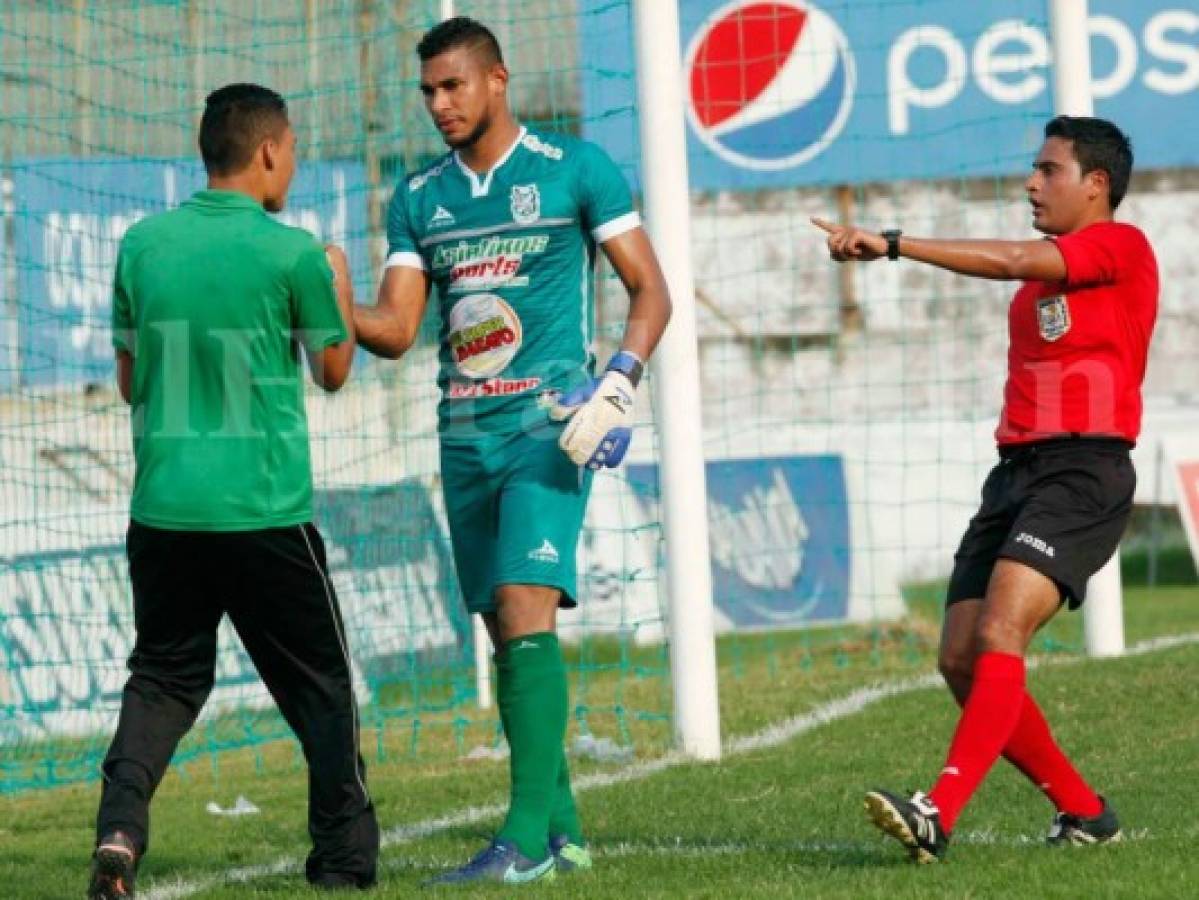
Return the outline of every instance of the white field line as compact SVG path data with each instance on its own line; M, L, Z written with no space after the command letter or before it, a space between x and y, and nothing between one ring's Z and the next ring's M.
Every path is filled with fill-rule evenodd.
M758 852L837 853L862 852L876 849L890 853L892 845L881 840L871 841L799 841L772 842L767 846L745 842L697 843L680 838L649 842L622 842L595 849L594 854L597 858L613 858L639 856L654 856L673 857L680 856L739 855ZM1046 831L1035 834L999 833L989 830L973 830L953 837L953 845L964 845L1006 847L1045 846ZM1147 828L1124 831L1121 842L1142 841L1152 838Z
M596 859L612 859L628 857L703 858L714 856L739 856L752 853L785 853L830 854L867 853L877 850L880 854L893 855L893 845L882 838L872 841L833 840L827 841L811 840L773 841L768 844L745 842L717 842L707 843L682 836L666 836L652 841L613 843L591 848ZM954 836L953 845L984 846L1006 848L1045 847L1047 830L1033 834L1005 833L984 829L967 831ZM461 862L460 858L445 856L392 856L380 863L380 871L425 870L450 866ZM1146 828L1124 830L1120 843L1152 841L1154 835Z
M938 674L931 674L865 687L821 705L809 712L774 723L756 732L726 740L724 752L727 757L778 746L819 727L856 714L883 699L933 687L942 683ZM272 863L234 868L222 873L198 878L159 882L139 892L143 900L177 900L223 884L247 883L264 877L301 871L302 862L297 858L282 858ZM447 815L387 829L381 834L381 846L385 848L410 843L440 832L501 816L507 810L504 804L469 807ZM573 780L575 792L582 792L643 779L681 764L696 763L689 757L673 752L664 756L630 765L614 772L590 774ZM1125 657L1145 655L1163 650L1199 643L1199 632L1153 638L1127 648ZM1030 661L1030 667L1068 665L1089 661L1087 657L1042 657ZM1029 838L985 838L986 832L963 836L963 841L975 843L1022 843ZM837 850L860 845L812 842L795 844L797 850ZM614 856L635 854L639 845L630 844L597 850L597 855ZM673 846L665 843L661 852ZM655 846L647 844L648 852ZM747 844L742 850L753 849Z

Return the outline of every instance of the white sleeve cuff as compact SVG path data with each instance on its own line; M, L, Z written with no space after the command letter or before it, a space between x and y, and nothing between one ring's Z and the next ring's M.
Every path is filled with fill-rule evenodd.
M594 240L601 244L611 239L641 226L641 218L637 210L620 216L592 229L591 234Z
M387 258L385 262L384 268L388 268L400 266L405 267L414 268L424 271L427 269L423 259L420 254L409 251L398 251L390 254Z

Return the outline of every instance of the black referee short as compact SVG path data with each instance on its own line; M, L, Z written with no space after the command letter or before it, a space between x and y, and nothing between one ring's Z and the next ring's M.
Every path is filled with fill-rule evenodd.
M132 522L128 530L127 547L133 592L136 641L128 663L131 674L124 689L118 728L102 767L103 781L97 828L99 838L119 829L129 835L143 854L149 843L149 803L181 738L192 726L214 684L218 624L227 614L271 695L299 740L309 769L308 829L314 845L304 868L309 881L367 886L375 883L379 833L359 750L359 725L343 622L329 577L322 538L311 524L238 532L167 531Z
M1000 448L1000 462L992 469L982 488L982 504L970 523L956 553L946 603L983 598L996 561L1001 557L1016 560L1053 579L1072 610L1083 603L1088 579L1108 561L1117 548L1131 512L1136 479L1129 452L1132 444L1115 438L1070 437Z

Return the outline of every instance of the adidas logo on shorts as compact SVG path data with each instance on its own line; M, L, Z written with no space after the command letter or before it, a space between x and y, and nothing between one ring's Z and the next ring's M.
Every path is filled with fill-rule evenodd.
M537 562L557 565L560 560L559 554L557 550L548 539L544 539L542 545L528 553L528 558Z

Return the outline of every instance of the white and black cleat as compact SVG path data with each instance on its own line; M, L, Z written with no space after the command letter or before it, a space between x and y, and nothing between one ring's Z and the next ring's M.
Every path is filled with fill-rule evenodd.
M913 861L922 864L933 863L943 858L947 850L949 835L941 825L939 811L929 798L921 792L917 792L908 800L882 789L868 792L864 801L864 807L872 823L885 834L897 840L904 845Z
M1118 842L1123 838L1116 813L1104 797L1100 796L1103 806L1101 811L1097 816L1086 818L1062 812L1056 814L1046 839L1049 846L1080 846Z

